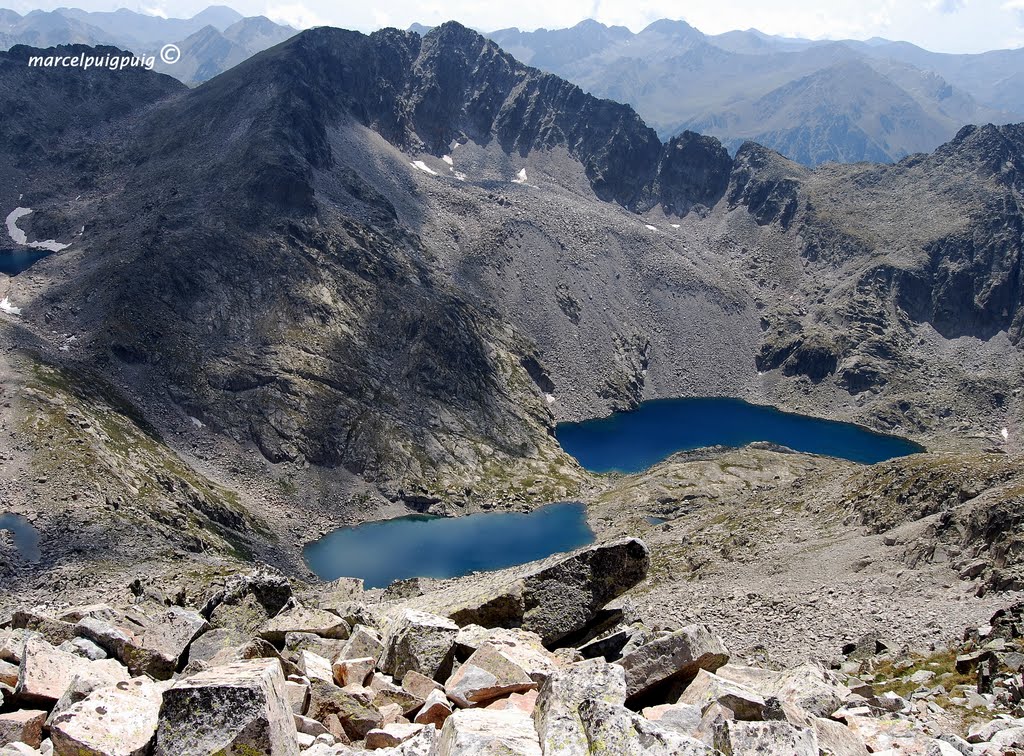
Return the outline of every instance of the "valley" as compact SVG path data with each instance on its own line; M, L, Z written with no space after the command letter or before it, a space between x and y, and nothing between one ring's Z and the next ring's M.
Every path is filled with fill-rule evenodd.
M381 520L452 528L453 549L476 538L476 517L541 517L552 502L580 502L564 535L595 536L597 546L643 539L644 573L587 610L582 632L605 604L620 628L704 625L742 662L780 669L810 658L842 669L843 647L877 635L894 654L957 654L966 627L982 628L994 612L1024 598L1021 374L1024 127L966 126L932 153L881 163L807 167L751 142L731 154L717 139L687 131L665 142L632 110L523 64L478 33L451 21L422 36L389 28L369 35L326 27L307 30L192 89L156 72L30 69L27 47L0 53L0 214L19 213L10 238L21 254L44 242L55 250L0 281L0 516L23 516L38 536L39 559L4 529L0 546L0 616L43 605L57 618L74 606L139 600L216 613L212 585L249 585L252 564L268 563L308 598L347 587L321 581L304 560L320 538ZM474 565L356 592L365 606L462 616L449 604L537 567L478 573ZM566 430L636 422L635 448L672 426L716 431L662 444L633 460L574 458ZM376 546L415 568L437 543L419 536ZM581 601L577 573L558 575L556 595ZM736 413L675 414L700 404ZM254 624L240 615L246 641L273 613ZM510 609L504 593L479 611ZM283 634L270 628L266 640L283 652ZM585 541L552 544L557 553Z

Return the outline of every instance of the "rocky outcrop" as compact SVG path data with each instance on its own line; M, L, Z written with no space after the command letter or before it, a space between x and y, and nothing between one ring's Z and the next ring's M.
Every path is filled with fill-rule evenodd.
M443 589L412 600L411 604L451 618L460 626L475 624L487 628L520 628L539 634L545 645L550 647L586 627L594 618L601 607L643 580L649 567L649 554L645 545L636 538L585 548L565 557L555 557L535 567L492 574L485 580L460 586L458 590Z
M344 644L332 647L338 655L328 660L273 634L280 648L257 636L204 660L196 658L166 682L143 676L128 679L128 668L115 658L97 661L57 651L40 634L55 618L37 611L35 629L2 629L0 655L18 661L17 683L0 712L0 754L71 756L184 756L214 753L327 756L351 756L371 749L387 756L620 756L705 756L765 754L858 756L891 748L907 753L997 756L1020 741L1024 722L1009 717L975 725L964 736L944 731L937 740L935 721L922 719L965 696L993 709L1019 706L1022 698L1024 612L1017 605L997 614L987 626L971 630L955 658L944 651L929 660L894 659L888 648L869 639L853 646L839 671L808 664L780 671L730 664L723 643L699 624L671 632L630 625L629 641L604 657L581 660L573 648L548 652L538 634L522 629L459 628L445 618L408 608L392 616L381 658L343 659ZM66 614L80 631L93 633L85 619L116 619L132 609L95 608ZM278 613L282 627L315 615L294 599ZM311 635L331 642L336 624L318 621L301 623ZM147 615L169 625L158 637L174 636L181 612L165 611ZM453 673L444 672L444 660L462 653L467 652ZM366 605L345 609L367 618L377 609ZM919 686L908 700L893 690L902 685ZM204 626L194 644L221 631ZM976 685L955 682L976 675ZM874 686L855 676L876 678ZM182 647L178 662L191 653Z
M154 751L155 756L198 756L217 752L264 753L273 756L291 756L299 752L294 717L285 695L284 686L285 680L279 664L274 661L253 660L211 669L180 681L164 692L160 711Z
M432 679L447 677L453 660L455 639L458 633L458 626L445 618L423 612L406 610L389 633L381 660L382 670L400 682L407 672L414 671Z

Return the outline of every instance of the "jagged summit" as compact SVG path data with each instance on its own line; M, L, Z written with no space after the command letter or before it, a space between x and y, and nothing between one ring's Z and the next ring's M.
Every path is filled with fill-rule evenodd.
M313 167L325 167L332 161L325 140L326 131L344 114L368 126L399 148L443 156L454 142L474 141L483 145L495 139L505 152L523 155L562 147L581 163L598 197L641 211L662 203L676 212L686 212L694 203L714 201L716 187L724 186L730 164L722 146L714 139L696 140L685 134L665 145L630 107L588 95L574 85L521 64L479 33L455 22L446 22L423 36L389 29L367 35L326 27L305 31L283 45L254 58L191 95L197 107L216 110L212 117L223 115L225 100L247 108L253 101L279 112L290 110L291 132L275 130L274 138L290 140ZM674 178L693 171L719 174L698 179L697 195L688 196L691 186ZM685 145L686 161L700 167L684 169L676 163ZM187 124L176 124L167 131L191 133ZM271 100L254 94L260 87L271 93ZM237 113L226 120L238 121Z

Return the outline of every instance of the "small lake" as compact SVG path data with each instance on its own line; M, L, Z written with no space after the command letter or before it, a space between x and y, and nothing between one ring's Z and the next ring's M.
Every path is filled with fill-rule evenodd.
M8 250L0 249L0 273L14 276L26 270L41 259L52 253L48 251L35 249L20 249Z
M753 442L772 442L798 451L841 458L864 464L871 464L924 451L923 447L906 439L877 433L857 425L803 416L728 398L658 400L643 403L637 410L579 423L563 423L556 428L556 436L564 449L590 471L632 473L640 472L678 452L717 445L740 447Z
M305 548L304 557L311 570L324 580L351 577L363 578L367 588L384 587L395 580L416 577L446 578L461 576L474 571L489 571L522 564L588 545L594 541L594 534L587 524L584 505L577 503L560 503L543 507L530 513L484 513L452 518L415 515L335 530Z
M38 562L41 556L39 545L39 534L33 525L23 516L10 513L0 513L0 530L8 530L12 532L14 544L22 557L31 562Z

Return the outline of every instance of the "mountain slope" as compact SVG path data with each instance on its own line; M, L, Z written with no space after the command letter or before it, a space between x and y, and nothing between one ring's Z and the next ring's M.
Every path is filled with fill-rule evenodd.
M446 513L484 502L565 498L584 477L551 437L553 423L633 406L642 399L686 395L730 395L859 422L948 446L994 443L1020 410L1012 390L1020 365L1020 128L970 130L932 156L910 158L894 166L831 166L812 172L752 143L732 159L715 140L688 133L664 145L630 108L590 97L569 83L519 64L490 41L456 24L445 24L424 37L388 30L368 36L328 28L307 31L190 92L168 90L166 99L142 110L96 160L96 184L83 195L53 191L58 165L46 163L0 189L4 207L32 206L26 230L64 240L86 227L72 247L18 276L5 292L36 339L55 329L76 335L72 353L174 423L196 419L235 444L253 444L273 470L290 470L310 494L338 503L356 479L368 481L394 501ZM45 80L28 78L12 89L37 87Z

